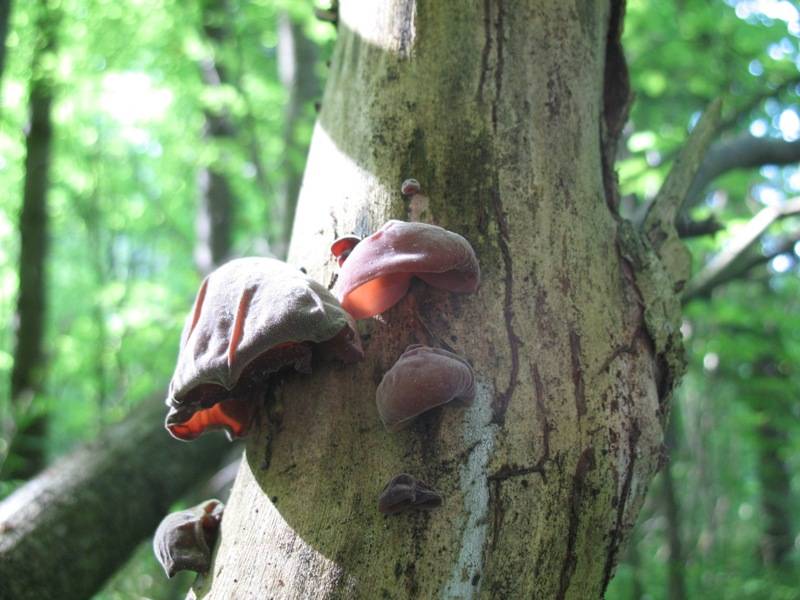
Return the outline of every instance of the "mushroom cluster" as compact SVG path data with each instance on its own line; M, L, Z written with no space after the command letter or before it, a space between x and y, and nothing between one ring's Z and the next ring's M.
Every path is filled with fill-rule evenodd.
M182 333L177 365L169 387L165 425L170 434L181 440L192 440L208 430L221 429L231 438L245 435L272 375L290 367L302 373L310 373L312 356L352 363L364 357L354 320L370 318L388 310L406 294L414 276L431 286L455 293L474 293L480 284L480 267L470 243L460 235L431 224L390 220L365 240L350 234L335 240L330 249L341 268L332 293L302 272L271 258L243 258L227 262L208 276L202 283ZM390 370L385 373L376 393L377 411L386 428L395 432L420 414L456 399L471 401L475 393L475 377L467 360L447 350L414 344L408 347ZM153 542L155 553L169 577L181 569L207 572L224 507L218 500L210 500L190 509L169 515L160 523ZM408 509L427 510L441 505L442 497L431 486L404 472L391 479L380 495L378 509L388 515ZM409 178L400 188L413 204L428 205L417 181Z
M386 311L399 301L407 292L414 276L431 286L457 293L471 293L476 291L480 282L480 268L474 251L468 241L460 235L431 224L390 220L377 231L363 240L354 235L343 236L332 242L331 251L341 268L333 290L344 309L356 319L370 318ZM474 373L467 360L447 350L414 344L409 346L383 378L376 391L376 407L384 426L391 431L398 431L420 414L456 399L471 401L475 393ZM405 472L391 479L380 495L379 510L389 515L407 509L429 509L441 504L442 498L435 490ZM414 179L408 179L401 185L401 193L422 205L427 199L422 195L420 184Z

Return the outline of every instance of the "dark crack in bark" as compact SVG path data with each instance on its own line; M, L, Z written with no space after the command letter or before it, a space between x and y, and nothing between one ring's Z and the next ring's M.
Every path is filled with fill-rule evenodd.
M505 271L504 282L505 287L503 309L504 319L511 358L511 368L507 387L495 400L493 404L493 422L502 425L504 421L507 408L518 382L519 362L519 348L521 343L513 328L514 311L513 306L513 267L511 251L508 244L509 240L509 230L499 191L499 185L496 180L490 195L492 204L499 231L498 242L501 253Z
M573 478L573 484L569 500L570 504L566 552L560 575L557 599L563 600L569 587L571 578L577 565L577 554L576 550L579 525L582 508L582 500L584 495L587 475L595 466L594 448L589 446L581 454L578 460Z
M504 41L505 8L502 0L496 0L496 17L492 18L492 10L493 4L492 0L483 0L483 23L485 42L481 52L481 68L478 85L478 100L482 102L484 98L484 91L490 67L489 63L492 47L496 47L494 71L494 95L491 105L491 116L492 130L496 133L498 128L499 114L499 106L502 93L503 82L504 60L503 49Z
M616 214L619 203L619 196L616 173L614 169L618 141L628 117L632 96L627 65L621 42L625 5L625 0L612 0L607 37L604 74L603 117L601 125L601 151L604 190L607 203L612 212Z
M535 392L535 400L538 412L542 421L542 453L536 465L541 469L542 478L546 479L544 468L545 463L550 459L550 435L551 427L548 419L544 401L545 397L544 386L537 365L530 365L530 370Z
M620 496L617 500L617 512L615 524L608 547L604 569L604 576L602 589L604 593L611 579L616 562L619 549L625 533L625 525L624 521L625 511L630 494L634 472L636 455L636 448L640 435L640 430L638 425L635 421L631 426L628 439L628 455L629 460Z
M579 418L583 416L587 413L587 407L585 393L585 385L583 377L583 370L581 364L581 346L580 337L573 327L569 332L571 356L572 374L575 396L576 413Z
M495 27L497 54L495 72L495 97L492 106L492 120L493 130L497 133L498 117L498 108L500 101L502 90L502 84L504 64L503 47L503 31L505 12L503 4L503 0L497 0L497 18L495 22Z
M491 20L491 0L484 0L483 5L483 23L485 39L485 43L482 50L481 57L481 69L478 87L478 100L483 102L483 95L486 78L487 73L489 69L489 57L491 53L492 43Z

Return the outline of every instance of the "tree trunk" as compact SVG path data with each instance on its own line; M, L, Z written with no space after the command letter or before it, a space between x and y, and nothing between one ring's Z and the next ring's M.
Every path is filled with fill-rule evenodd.
M204 112L204 138L219 149L221 155L202 168L198 174L198 186L199 200L196 218L196 231L195 262L200 272L205 275L228 258L231 247L232 228L235 198L224 167L225 159L223 146L235 138L235 129L227 110L223 108L207 108ZM227 76L217 56L227 37L226 23L227 13L226 0L206 0L202 5L203 31L215 50L200 66L203 80L208 87L217 87L227 84Z
M794 532L792 524L792 499L790 470L780 452L789 445L785 432L773 423L765 422L757 427L758 463L758 472L761 488L761 501L764 513L765 522L761 546L762 560L766 566L780 567L786 565L794 545Z
M292 229L297 201L302 179L302 164L306 151L306 144L298 140L300 125L305 123L305 113L311 103L319 94L319 84L315 71L317 54L316 46L305 34L301 25L284 12L278 17L278 36L277 55L280 80L287 93L283 125L284 157L281 167L281 182L271 215L271 220L279 225L270 229L277 231L277 237L271 240L270 244L277 257L285 257Z
M51 157L52 127L50 113L53 96L53 83L46 63L48 55L54 52L56 43L57 15L42 5L37 22L39 35L33 61L29 103L30 111L30 124L26 139L25 181L19 224L20 240L19 271L19 286L16 317L16 340L10 390L15 415L16 429L2 472L3 479L27 479L44 467L45 461L44 440L47 428L46 416L34 402L36 394L40 391L44 381L44 358L43 353L46 301L46 283L45 272L48 230L47 198Z
M335 265L327 250L332 239L344 233L370 234L389 218L420 219L460 232L473 244L482 266L482 286L475 296L454 296L416 283L406 298L381 317L359 323L367 358L356 366L319 365L312 376L291 375L274 387L234 484L212 570L192 594L209 598L594 598L602 596L661 456L666 400L679 368L678 303L661 263L641 236L618 218L613 162L616 140L625 118L629 93L620 44L622 2L485 2L481 4L387 0L372 3L340 2L339 37L300 196L288 259L327 284L334 277ZM376 384L408 345L419 342L451 349L467 358L477 371L477 395L472 405L434 410L400 433L386 433L373 407ZM383 517L375 507L381 487L398 472L408 472L436 487L446 499L437 511ZM406 177L417 177L430 199L425 206L410 205L398 192Z
M668 569L668 600L683 600L687 599L685 580L685 568L681 529L681 511L674 484L671 464L668 460L661 472L661 478L664 506L664 512L666 519L666 537L669 550ZM673 418L667 427L666 442L668 453L673 457L677 454L676 443L675 419L673 413Z
M128 419L107 431L100 438L65 457L0 503L0 600L84 599L91 596L120 566L140 541L151 534L172 503L213 472L224 455L226 444L222 438L208 437L192 445L183 444L171 438L159 424L163 418L164 407L160 396L139 405Z

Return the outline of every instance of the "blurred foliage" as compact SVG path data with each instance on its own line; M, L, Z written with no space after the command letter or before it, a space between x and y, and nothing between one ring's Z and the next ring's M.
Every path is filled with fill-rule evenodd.
M279 15L288 12L321 47L320 76L336 30L312 17L312 5L284 0L225 0L231 44L212 46L203 34L199 3L174 0L50 0L40 3L14 2L7 44L8 51L0 98L0 187L7 191L0 199L0 321L13 325L17 292L18 222L22 193L33 31L36 10L58 8L62 14L55 57L56 97L52 115L54 130L53 171L48 203L51 220L46 333L47 385L35 402L49 416L48 454L53 459L122 417L142 399L167 386L172 371L183 321L200 281L193 263L198 170L219 156L225 155L224 169L237 199L233 254L256 254L268 249L270 208L276 200L287 161L301 171L306 152L285 153L283 110L287 92L278 80L277 27ZM105 598L167 597L164 578L147 545L135 554L134 563L100 595ZM8 386L13 359L14 326L0 328L0 462L6 454L14 417ZM204 109L225 107L237 126L237 136L224 147L203 140ZM210 90L203 85L199 62L210 57L224 64L232 84ZM305 106L293 133L307 147L314 119L314 106ZM22 482L0 482L0 499ZM266 180L257 181L254 159L265 166ZM172 589L184 592L190 579L182 578Z
M793 217L776 222L763 235L751 256L760 263L739 280L715 288L709 297L692 300L686 306L684 328L690 368L673 400L674 439L669 469L677 492L678 522L669 522L662 475L656 478L632 537L632 544L607 592L608 599L643 598L657 600L671 598L668 580L669 528L676 528L682 543L681 563L687 598L800 599L800 535L800 459L800 371L800 287L797 250L772 257L781 237L800 233L800 219ZM799 99L800 87L800 12L796 3L777 0L628 0L624 41L635 99L618 168L623 195L632 200L633 214L655 196L687 134L707 104L720 95L725 101L725 125L720 140L749 133L790 142L800 139ZM697 220L713 216L726 227L715 235L690 240L695 272L731 241L764 206L775 206L800 192L800 172L795 165L732 171L714 181L690 215ZM765 537L770 524L765 505L780 505L791 549L779 563L765 559ZM786 488L771 479L763 460L770 450L784 469Z
M59 53L54 57L57 82L53 184L48 201L53 223L48 275L47 386L38 402L50 417L48 452L52 458L96 434L169 380L183 318L200 280L192 263L198 170L220 156L237 198L234 254L261 253L278 226L268 220L286 164L299 168L306 158L301 152L286 156L282 118L287 93L278 80L277 27L280 12L288 12L322 48L317 74L323 77L335 29L313 18L311 3L286 0L227 0L230 43L214 48L203 36L198 3L175 0L60 0ZM797 254L792 252L766 259L741 279L687 304L684 328L691 365L675 400L671 474L677 491L678 523L668 520L660 480L655 482L608 598L668 598L669 527L677 527L683 546L687 597L800 599L798 571L799 479L800 293ZM617 169L632 214L654 197L694 122L710 100L721 95L726 98L726 137L746 132L788 141L800 139L798 95L800 88L800 13L794 3L781 0L628 0L624 42L636 97ZM34 3L16 2L7 44L8 54L0 99L0 199L0 320L13 323L17 285L18 220L23 171ZM691 216L714 216L727 227L716 235L690 240L696 270L727 244L759 209L782 201L800 190L800 172L796 165L730 172L716 181ZM146 543L97 598L110 599L180 597L191 578L166 582ZM765 562L763 551L769 501L785 509L793 548L779 564ZM224 107L238 126L233 141L202 142L203 110ZM0 329L0 418L5 425L12 416L7 385L13 358L13 327ZM781 236L800 232L800 221L791 217L773 224L755 250L770 255ZM212 55L226 67L231 84L205 88L198 64ZM777 500L764 473L764 456L775 456L785 469L789 486ZM295 133L304 148L310 138L314 108L308 106ZM266 166L267 181L258 182L254 159ZM0 430L0 457L8 443L7 428ZM19 482L0 483L0 497Z

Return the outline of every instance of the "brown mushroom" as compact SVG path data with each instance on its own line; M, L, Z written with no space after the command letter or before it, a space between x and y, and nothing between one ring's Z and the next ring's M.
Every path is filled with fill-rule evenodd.
M224 429L231 438L245 434L256 408L252 397L262 392L268 376L285 367L293 367L300 372L309 372L312 350L316 349L324 358L337 358L345 362L354 362L364 356L352 319L328 290L299 271L280 261L268 258L242 258L227 263L210 274L203 282L183 331L178 359L166 402L169 408L165 426L174 437L190 441L208 429Z
M160 522L153 539L153 549L157 559L164 569L167 577L172 578L178 571L189 570L201 573L207 572L210 566L212 551L217 539L220 522L223 514L224 506L219 500L211 499L189 509L169 514Z
M423 223L410 223L392 220L386 223L376 232L353 247L342 267L333 291L345 309L356 319L363 319L382 313L401 299L407 292L412 276L420 278L431 286L459 293L476 292L480 279L480 269L475 253L467 240L455 233L434 225Z
M388 372L386 372L376 391L376 403L379 415L386 428L391 431L397 431L405 426L415 417L431 409L455 399L472 400L475 393L474 376L471 366L463 358L446 350L419 345L410 345Z
M379 497L378 506L379 511L384 514L393 514L412 509L419 510L430 510L442 505L442 496L427 484L406 473L401 473L390 480L383 489Z

